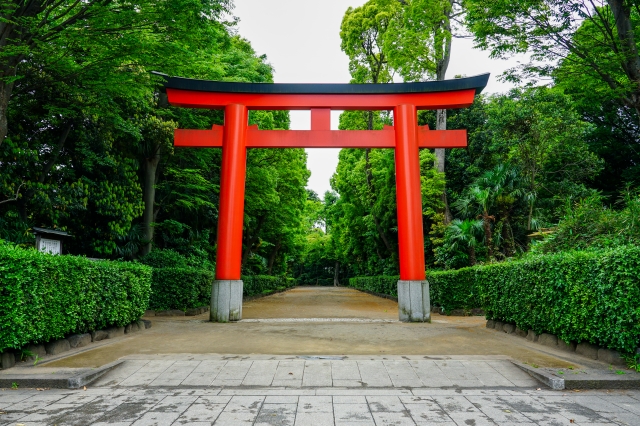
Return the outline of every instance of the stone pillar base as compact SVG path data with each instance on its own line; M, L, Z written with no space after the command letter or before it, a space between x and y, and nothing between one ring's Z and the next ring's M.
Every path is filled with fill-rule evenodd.
M399 317L400 321L407 322L431 322L430 315L430 304L429 285L428 281L408 281L398 280L398 295Z
M237 321L242 318L242 310L243 280L215 280L212 285L212 290L210 316L210 321L215 322L222 322Z

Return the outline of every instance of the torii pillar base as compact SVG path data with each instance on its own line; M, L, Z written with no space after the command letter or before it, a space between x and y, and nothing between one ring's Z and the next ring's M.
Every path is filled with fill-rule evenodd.
M243 284L243 280L215 280L212 285L211 305L210 316L210 321L215 322L223 322L223 323L240 320L242 317L242 306Z
M399 319L404 322L431 322L430 313L430 302L429 285L428 281L410 281L398 280L398 297Z

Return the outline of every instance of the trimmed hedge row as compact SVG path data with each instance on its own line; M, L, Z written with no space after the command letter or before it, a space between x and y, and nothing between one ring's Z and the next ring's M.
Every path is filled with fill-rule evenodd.
M444 307L445 311L460 308L484 307L488 318L516 324L520 329L551 333L568 342L587 342L626 353L634 352L640 341L640 247L628 246L608 250L562 253L551 255L533 255L522 260L455 270L428 273L432 304ZM396 286L397 277L351 278L349 285L355 288L393 295L397 294Z
M215 278L214 273L205 269L188 268L153 268L153 277L151 286L152 292L149 302L149 309L156 310L168 310L177 309L185 311L189 309L196 308L209 305L211 297L211 284Z
M148 305L151 281L151 268L140 264L106 261L93 261L83 257L67 256L54 256L33 250L27 250L0 243L0 352L7 348L18 349L30 343L40 343L62 338L70 334L102 329L111 326L123 326L140 318Z
M256 276L242 276L243 284L243 296L267 295L279 291L296 286L296 280L292 278L279 277L275 276L258 275Z
M443 271L427 272L427 279L430 285L430 297L432 305L442 307L444 311L448 313L455 309L465 309L469 310L481 306L479 290L475 285L469 285L468 281L459 279L457 270L455 271ZM400 276L376 276L372 277L357 277L349 279L349 286L360 290L397 297L397 282Z
M211 285L215 278L215 274L207 270L192 268L153 268L152 292L149 304L149 309L158 310L166 310L177 309L185 311L192 308L196 308L209 305L211 297ZM265 295L296 286L296 281L290 278L267 276L243 276L243 296Z

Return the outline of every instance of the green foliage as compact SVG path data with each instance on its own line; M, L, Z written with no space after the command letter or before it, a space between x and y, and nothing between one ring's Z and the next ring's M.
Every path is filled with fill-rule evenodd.
M430 287L432 305L443 306L445 311L483 307L489 318L516 324L521 329L554 334L566 342L587 342L629 354L636 350L640 337L640 246L623 246L606 250L562 253L551 255L529 255L520 260L448 271L428 272L427 277ZM360 277L350 279L350 286L379 293L396 295L397 277Z
M138 264L104 261L93 261L81 257L48 255L34 250L25 250L6 244L0 244L0 351L9 348L18 349L29 343L46 342L62 338L67 335L101 329L111 326L123 326L140 318L148 305L151 282L151 268Z
M192 308L196 308L209 305L211 297L211 287L212 283L215 278L213 272L207 270L189 267L172 266L172 267L153 268L153 277L151 286L152 292L149 301L149 309L158 310L164 310L177 309L185 311Z
M248 296L267 295L277 291L281 291L296 286L296 280L294 279L280 276L255 275L256 276L242 276L243 284L243 296L247 297Z
M170 249L166 249L162 250L154 250L147 255L140 258L139 261L144 264L156 268L190 268L205 269L212 272L215 271L215 265L207 260L193 255L186 256Z
M635 191L626 190L619 201L623 208L615 209L607 206L602 197L598 195L593 195L584 199L574 201L568 200L562 209L563 215L557 226L548 237L534 246L531 251L543 253L557 252L575 249L579 250L592 249L611 248L626 244L640 245L640 195Z
M400 276L373 276L369 277L354 277L349 279L349 285L350 287L378 294L387 295L397 297L397 283Z

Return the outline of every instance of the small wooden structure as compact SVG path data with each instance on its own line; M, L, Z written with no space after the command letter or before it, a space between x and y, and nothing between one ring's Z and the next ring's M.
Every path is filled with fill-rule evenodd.
M33 227L33 231L36 237L36 249L39 251L51 254L62 254L63 238L71 236L69 233L62 231L43 228Z

